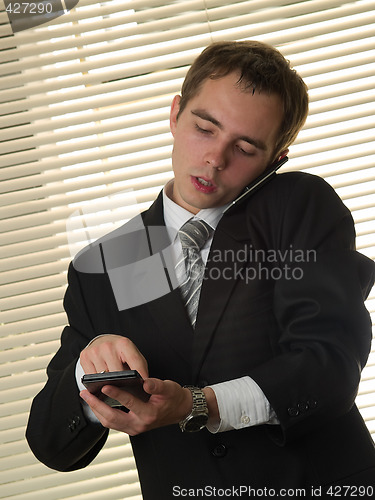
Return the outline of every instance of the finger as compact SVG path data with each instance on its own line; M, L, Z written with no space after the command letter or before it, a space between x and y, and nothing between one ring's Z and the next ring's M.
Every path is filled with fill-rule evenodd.
M122 371L124 368L117 346L121 340L121 336L107 336L100 338L101 342L96 345L97 346L93 345L93 356L96 361L97 359L96 367L98 368L98 372L101 371Z
M148 430L149 423L155 421L152 412L149 416L145 410L145 404L131 395L113 386L104 386L102 392L118 401L130 411L126 412L119 409L112 408L100 401L94 401L90 404L91 408L103 426L108 428L126 433L131 436L135 436Z
M92 344L88 349L88 354L93 362L98 372L103 371L121 371L124 369L120 354L118 351L117 343L120 341L121 337L117 336L109 336L97 339L101 341L96 344Z
M96 351L89 348L85 348L80 354L80 362L83 369L85 373L98 373L108 371L108 367L105 361Z
M138 415L144 412L145 407L145 403L125 390L119 388L115 386L107 385L102 388L102 393L118 401L126 408L130 411L135 413Z
M80 355L80 363L84 372L87 373L96 373L97 371L94 363L90 356L88 356L86 352L82 351Z
M106 371L111 372L122 371L127 369L127 366L124 366L120 359L116 358L114 359L113 358L106 360L107 362L106 367L107 365L107 367Z
M87 361L88 369L92 370L93 365L98 372L108 368L109 371L121 371L130 368L138 371L144 379L148 377L148 369L146 360L131 340L126 337L118 335L108 334L99 337L89 344L81 354L82 358Z
M88 404L95 415L104 427L116 430L121 430L125 432L126 424L122 421L122 417L127 415L126 413L111 407L99 399L88 391L84 390L80 392L81 398Z
M86 374L87 373L94 373L106 371L122 371L124 368L123 364L121 360L121 356L116 346L123 337L116 335L104 335L95 339L81 352L80 356L81 364Z
M100 360L96 362L90 361L89 363L85 362L83 362L80 358L81 365L83 370L85 374L104 373L110 371L105 363L106 362L100 361Z
M132 370L137 370L144 379L148 377L148 368L147 361L135 345L129 338L123 337L121 344L121 358L122 362L127 364Z
M99 419L103 416L103 414L108 416L107 411L110 407L109 406L87 390L82 390L80 393L80 397L88 404L95 414Z

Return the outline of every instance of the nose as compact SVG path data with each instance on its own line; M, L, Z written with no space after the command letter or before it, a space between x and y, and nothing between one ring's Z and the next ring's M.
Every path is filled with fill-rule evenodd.
M205 155L204 159L205 163L211 167L216 169L217 170L223 170L226 166L227 162L225 149L223 148L215 148L217 149L212 149L208 151Z

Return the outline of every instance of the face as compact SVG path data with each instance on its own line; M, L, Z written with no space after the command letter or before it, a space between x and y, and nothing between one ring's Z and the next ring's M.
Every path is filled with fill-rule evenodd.
M201 209L222 206L236 198L251 181L261 174L274 159L276 141L282 118L282 102L276 94L244 92L236 85L238 74L230 74L225 77L215 80L207 79L202 85L198 94L191 99L177 119L179 109L180 97L176 95L172 104L170 120L171 131L174 138L172 161L174 176L172 199L179 205L195 214Z

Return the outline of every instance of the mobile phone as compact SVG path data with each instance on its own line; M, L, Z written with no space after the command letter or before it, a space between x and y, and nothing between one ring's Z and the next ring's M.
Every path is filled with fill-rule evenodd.
M145 392L143 388L143 380L139 373L135 370L126 370L124 371L106 372L102 373L86 374L81 379L84 386L93 394L110 406L115 407L120 407L123 405L116 400L107 396L101 392L102 387L106 385L110 385L118 387L126 391L145 402L149 399L150 395Z
M265 169L265 171L252 182L252 183L245 187L244 191L234 200L231 203L224 211L223 213L225 213L231 208L235 205L247 199L247 197L261 187L267 182L275 175L277 170L288 161L288 157L285 156Z

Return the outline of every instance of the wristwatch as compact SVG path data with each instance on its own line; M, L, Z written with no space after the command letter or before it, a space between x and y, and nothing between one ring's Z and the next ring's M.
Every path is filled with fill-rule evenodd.
M190 386L183 386L191 391L193 400L193 406L191 411L189 415L179 423L180 429L184 432L195 432L199 431L204 428L207 423L208 419L208 409L207 405L206 398L202 389L196 387Z

